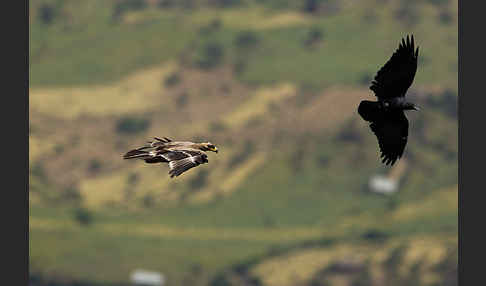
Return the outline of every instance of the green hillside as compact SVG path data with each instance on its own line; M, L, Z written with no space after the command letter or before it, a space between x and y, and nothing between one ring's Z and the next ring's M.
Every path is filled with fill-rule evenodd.
M281 285L277 266L292 285L351 285L358 275L369 275L363 280L378 286L380 282L404 285L445 285L439 278L454 274L454 255L457 251L457 1L336 1L233 0L75 1L35 1L30 2L30 130L29 137L30 179L30 276L46 283L82 283L101 285L126 285L131 271L140 268L163 272L169 285ZM410 134L404 157L392 168L380 165L376 139L355 110L361 99L373 99L369 86L370 80L396 48L401 37L412 32L420 48L419 69L408 96L423 109L419 112L409 112ZM219 154L209 154L209 162L175 179L169 179L166 165L150 165L122 160L121 154L155 136L165 136L179 140L209 140L220 148ZM399 179L399 191L389 196L368 192L369 178L377 173ZM376 240L384 239L383 258L403 248L412 270L399 270L374 256ZM362 251L360 272L339 276L329 268L345 254ZM423 250L422 243L435 244L437 250ZM396 281L379 278L392 276L401 271ZM281 259L292 261L280 267Z

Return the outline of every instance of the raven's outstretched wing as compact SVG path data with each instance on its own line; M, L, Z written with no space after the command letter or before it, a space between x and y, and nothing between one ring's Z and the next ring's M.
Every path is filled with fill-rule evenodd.
M383 117L371 122L370 127L376 136L378 140L379 147L381 152L382 163L389 165L393 165L402 155L407 144L409 123L403 111L396 111L383 113Z
M201 154L194 156L190 156L186 158L180 160L172 161L169 162L170 171L169 172L171 178L175 176L177 177L186 171L201 164L208 163L207 155L203 153L199 153Z
M398 49L393 54L391 58L386 63L377 73L370 88L380 100L382 99L396 97L403 97L408 89L411 85L414 79L417 68L418 48L415 51L413 34L410 38L402 39Z

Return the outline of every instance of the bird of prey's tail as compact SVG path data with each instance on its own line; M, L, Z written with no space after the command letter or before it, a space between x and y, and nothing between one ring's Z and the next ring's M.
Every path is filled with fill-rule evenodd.
M142 148L134 149L127 152L123 157L123 159L136 159L134 158L141 159L148 159L153 157L154 156L150 154L150 152L142 150L143 146Z
M165 157L163 156L158 156L153 152L155 151L145 151L142 149L150 148L150 146L143 147L136 149L132 150L126 153L123 157L123 159L139 159L143 160L147 163L166 163L170 161Z
M150 144L139 148L131 150L124 155L123 158L126 159L132 159L136 158L141 159L143 160L148 159L147 163L156 163L150 160L154 158L155 154L154 152L146 151L148 149L152 149L152 151L157 147L173 141L165 136L164 139L159 139L161 138L154 137L155 141L146 142ZM160 159L156 162L161 162ZM165 162L169 162L166 159Z

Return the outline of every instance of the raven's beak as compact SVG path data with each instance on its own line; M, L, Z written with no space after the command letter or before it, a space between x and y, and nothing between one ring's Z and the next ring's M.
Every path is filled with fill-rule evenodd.
M414 105L413 108L413 110L419 111L420 109L418 106Z

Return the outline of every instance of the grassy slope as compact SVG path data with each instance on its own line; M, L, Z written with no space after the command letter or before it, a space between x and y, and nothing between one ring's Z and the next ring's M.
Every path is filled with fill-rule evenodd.
M358 82L364 72L373 72L396 47L394 38L411 29L394 23L390 16L396 2L376 10L377 22L364 24L361 20L367 10L362 7L349 8L341 16L311 17L288 10L270 11L258 6L226 10L202 9L189 14L178 11L144 11L128 14L123 23L113 24L110 19L111 7L108 1L66 1L63 9L72 20L65 22L65 17L47 28L36 22L34 12L31 28L31 167L43 166L44 176L38 170L31 177L31 268L45 273L99 281L126 281L130 270L140 267L163 271L175 286L192 274L195 264L202 266L201 284L230 265L244 259L260 255L271 247L327 237L342 239L357 236L368 229L379 229L393 236L441 232L453 236L457 231L456 208L442 188L457 184L457 122L437 108L425 104L425 125L418 128L419 115L411 114L412 134L407 151L409 162L400 193L388 198L363 192L370 174L389 172L376 164L376 143L364 123L353 117L354 103L370 94ZM176 182L170 182L159 169L119 161L120 154L153 134L189 138L205 135L220 146L225 155L211 156L211 166L190 172ZM457 23L447 27L438 25L436 8L425 4L421 8L421 23L413 28L427 62L418 72L416 85L428 91L436 87L457 89L457 73L449 66L457 62ZM234 80L226 69L203 73L173 64L183 50L193 57L189 42L197 49L205 42L217 41L225 46L224 66L230 67L239 55L232 42L239 31L253 29L261 42L251 53L245 70ZM85 229L73 222L72 209L62 196L71 186L79 188L83 204L94 211L95 224ZM153 122L147 130L134 136L118 134L114 127L119 117L137 115ZM322 45L311 51L303 48L302 41L311 26L322 27L326 36ZM215 18L222 18L223 27L207 37L197 31ZM172 88L164 87L163 82L171 70L182 71L182 83ZM298 90L298 97L280 93L282 86L290 87L290 94L303 84L314 86L314 95ZM103 158L101 170L95 175L87 170L92 158ZM339 139L350 123L359 143ZM176 115L177 97L187 91L189 102ZM238 161L236 157L247 148L247 141L256 144L251 155ZM205 169L210 171L205 183L190 187ZM140 175L138 183L130 188L126 179L133 173ZM156 202L155 207L145 208L142 203L147 196ZM361 43L378 43L379 49L363 49ZM264 89L247 86L241 82L265 84ZM175 119L182 114L188 122L184 127ZM332 103L339 111L322 113ZM298 164L295 156L306 153ZM137 95L143 93L143 100L137 101ZM220 130L213 127L215 122L221 125Z

